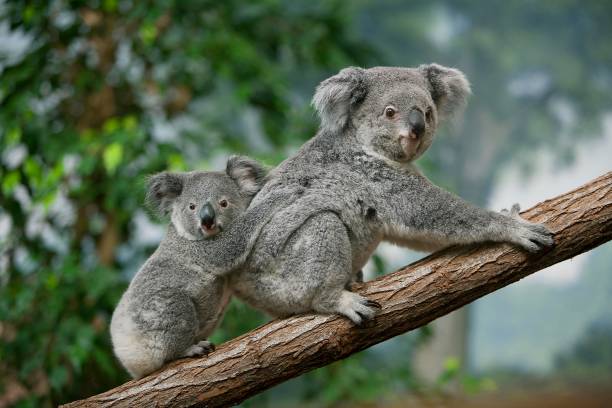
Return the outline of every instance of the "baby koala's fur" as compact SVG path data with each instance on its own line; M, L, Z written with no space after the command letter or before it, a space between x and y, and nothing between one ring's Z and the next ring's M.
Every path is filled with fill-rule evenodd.
M157 211L171 219L166 235L157 249L136 274L120 301L113 315L110 329L115 354L132 377L138 378L154 371L167 362L178 358L207 354L214 346L206 340L215 328L223 313L231 294L225 277L213 275L206 267L207 260L215 254L210 252L208 242L216 241L218 235L246 209L255 194L264 182L266 170L259 163L246 157L234 157L228 159L226 172L159 173L148 180L148 200Z

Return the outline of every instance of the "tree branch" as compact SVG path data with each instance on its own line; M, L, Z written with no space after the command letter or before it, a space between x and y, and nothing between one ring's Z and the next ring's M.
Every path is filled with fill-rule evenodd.
M218 407L232 405L284 381L352 354L402 333L419 327L470 302L546 267L580 254L612 239L612 171L577 189L539 204L522 214L526 219L546 223L555 234L556 247L544 254L531 255L505 244L490 244L471 247L455 247L436 253L401 270L356 287L358 292L381 303L382 309L375 319L361 327L355 327L343 317L308 314L271 322L242 336L225 343L207 357L176 361L148 377L127 383L99 395L65 405L65 407L86 407L102 405L115 407L180 406Z

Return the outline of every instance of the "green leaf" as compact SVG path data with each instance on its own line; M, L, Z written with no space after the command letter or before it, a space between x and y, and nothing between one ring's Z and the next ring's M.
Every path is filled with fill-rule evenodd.
M111 13L116 11L118 2L117 0L104 0L103 3L103 9L107 12Z
M183 158L180 154L172 154L168 156L168 166L170 170L175 171L185 171L186 169L186 164Z
M127 115L123 120L123 128L126 130L134 130L138 125L138 121L136 117L132 115Z
M139 34L139 35L142 41L147 45L151 45L155 40L157 36L157 30L154 24L152 23L145 23L140 27Z
M109 134L114 132L119 129L120 125L120 124L118 119L113 117L109 119L104 123L103 128L104 132L109 133Z
M456 357L450 357L445 361L444 366L445 370L451 372L456 372L460 369L461 363L460 365L460 360Z
M20 128L13 128L9 130L8 129L7 134L6 145L9 146L16 143L20 140L22 136L22 132Z
M42 170L40 165L38 161L33 157L28 157L24 164L24 171L28 178L29 183L36 188L40 186L42 179Z
M15 171L9 173L3 178L2 183L2 190L4 194L9 195L13 190L20 182L21 177L19 172Z
M118 166L121 162L123 155L123 147L118 143L112 143L106 147L103 154L103 158L104 166L108 174L113 174Z

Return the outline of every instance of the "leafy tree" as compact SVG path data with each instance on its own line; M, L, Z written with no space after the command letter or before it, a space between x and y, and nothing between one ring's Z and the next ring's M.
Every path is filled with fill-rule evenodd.
M35 2L17 0L0 3L0 25L17 49L3 48L0 57L1 208L0 213L0 399L2 403L54 404L98 392L126 379L112 355L108 333L109 318L128 278L156 243L155 231L142 211L143 175L164 169L181 169L214 165L210 161L229 152L250 151L275 163L284 155L284 147L298 144L313 132L316 125L303 97L291 91L291 82L299 76L316 78L318 70L364 61L371 51L350 37L343 7L338 0L319 4L276 1L124 1L110 0ZM221 336L233 336L262 319L253 313L253 322L233 310Z

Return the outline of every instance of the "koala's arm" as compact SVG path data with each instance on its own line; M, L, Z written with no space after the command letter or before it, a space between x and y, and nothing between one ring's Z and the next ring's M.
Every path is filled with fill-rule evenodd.
M209 258L206 262L207 269L219 277L227 274L242 264L251 252L262 230L273 217L284 227L277 235L275 241L276 250L280 250L285 242L310 218L321 213L330 213L341 214L344 208L342 202L333 201L333 193L322 191L305 195L292 189L279 191L273 191L264 198L251 206L232 223L229 228L214 239L206 242Z
M212 239L207 240L205 244L208 255L207 259L202 261L207 270L218 276L226 275L244 263L251 252L262 230L279 209L290 205L297 198L292 194L284 191L278 192L271 191L265 198L250 206L247 210L234 220L227 229Z
M500 213L480 208L434 185L424 177L418 174L412 174L398 185L389 186L380 197L378 212L384 228L384 239L403 246L411 247L418 250L433 251L457 244L467 244L488 241L513 243L531 252L535 252L554 243L552 235L544 225L529 222L518 216L519 206L514 206L511 212Z

